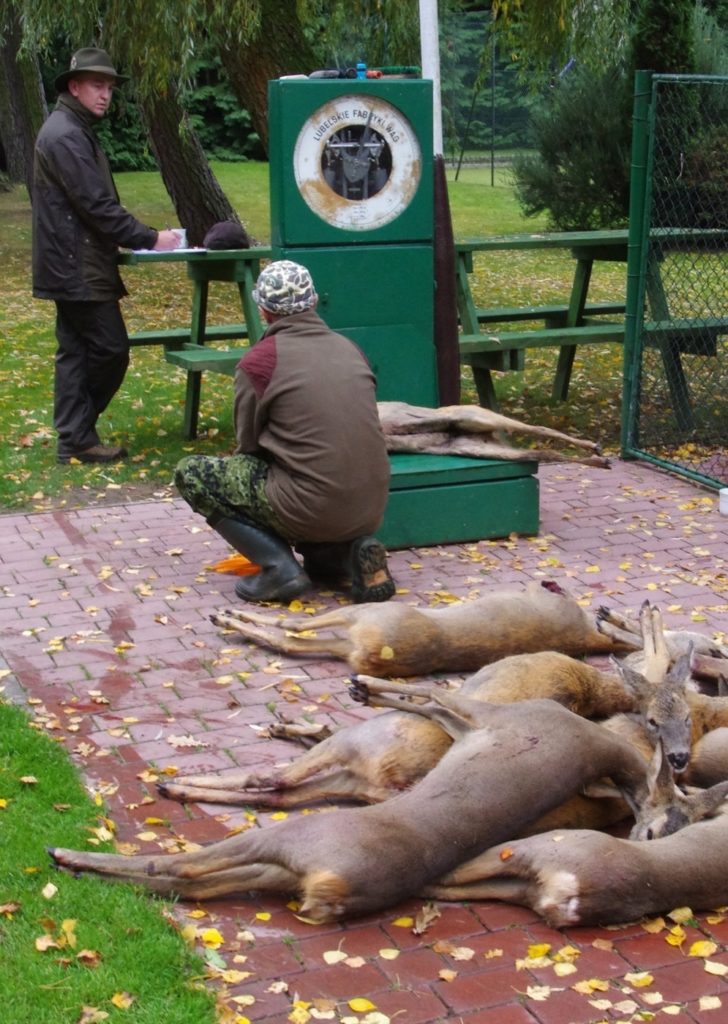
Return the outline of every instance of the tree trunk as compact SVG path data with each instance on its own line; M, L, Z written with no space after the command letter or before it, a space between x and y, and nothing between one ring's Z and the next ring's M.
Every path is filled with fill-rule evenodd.
M0 138L4 152L8 176L13 183L26 183L30 195L32 195L33 154L35 138L47 114L38 62L35 56L18 56L21 39L21 28L16 11L5 4L0 4L0 35L4 39L0 51Z
M267 93L268 81L289 74L307 74L318 66L315 55L305 37L295 6L288 0L267 0L262 4L260 29L257 36L245 44L221 45L220 56L232 89L241 106L249 112L254 127L267 153L268 147L268 102Z
M169 94L165 97L159 96L140 97L139 102L150 138L151 146L160 169L163 181L173 203L181 224L187 231L189 246L199 246L210 227L219 221L230 220L240 223L238 217L211 170L197 136L189 124L176 96Z

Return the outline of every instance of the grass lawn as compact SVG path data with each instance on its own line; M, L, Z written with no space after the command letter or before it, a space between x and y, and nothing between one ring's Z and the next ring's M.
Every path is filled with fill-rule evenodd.
M193 442L184 441L181 430L185 374L167 365L156 348L135 349L125 384L99 423L105 439L127 442L133 457L127 463L113 466L56 466L52 411L54 336L52 303L34 300L30 293L30 208L24 188L0 196L0 256L4 270L0 323L3 354L0 376L5 397L0 413L0 429L5 440L0 488L0 506L6 509L68 507L169 493L172 469L185 453L227 454L233 445L230 378L208 373L203 382L199 437ZM601 441L606 451L618 450L622 353L616 345L584 349L576 357L569 403L554 403L549 396L558 351L527 352L525 372L499 375L497 385L504 413ZM574 266L567 252L497 254L478 260L474 285L476 300L480 305L513 305L566 300ZM456 238L545 229L545 221L522 218L505 170L498 169L492 187L490 166L463 167L456 182L450 170L450 200ZM130 331L189 322L190 288L182 266L149 266L126 269L124 276L131 295L122 304ZM261 243L269 243L268 167L264 163L214 165L221 184L252 236ZM174 210L157 173L118 174L117 180L123 202L143 221L153 224L175 223ZM597 266L589 297L610 300L625 293L625 267L602 265ZM210 323L240 319L235 288L216 282L211 287ZM469 370L463 371L463 402L476 401Z
M210 1024L216 1019L213 993L200 982L207 972L203 960L186 946L172 922L159 911L166 905L126 885L114 885L97 878L76 878L52 869L45 847L50 845L84 848L89 838L98 842L104 828L103 809L95 805L85 793L64 748L30 726L24 710L0 703L0 985L3 1020L13 1024L74 1024L124 1020L128 1024Z

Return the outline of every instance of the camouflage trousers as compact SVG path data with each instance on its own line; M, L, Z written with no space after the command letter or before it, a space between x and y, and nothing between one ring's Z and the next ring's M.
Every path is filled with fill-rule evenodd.
M215 514L234 519L245 519L271 529L288 540L293 540L279 521L267 498L265 487L268 470L268 462L255 456L242 454L225 457L191 456L183 458L175 467L174 480L177 489L193 510L208 519Z

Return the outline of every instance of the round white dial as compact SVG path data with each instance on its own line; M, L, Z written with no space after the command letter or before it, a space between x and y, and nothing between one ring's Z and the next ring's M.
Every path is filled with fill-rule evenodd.
M366 231L386 225L402 213L416 193L421 175L421 150L413 129L406 117L390 103L371 95L352 94L333 99L320 107L306 120L299 133L294 150L293 162L296 183L302 197L311 210L328 223L345 230Z

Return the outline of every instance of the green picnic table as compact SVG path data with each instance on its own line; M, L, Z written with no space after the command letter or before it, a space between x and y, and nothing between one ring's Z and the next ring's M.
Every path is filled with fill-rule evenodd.
M188 279L192 282L190 322L185 325L136 332L130 335L131 346L163 345L165 360L186 371L186 392L184 416L184 436L189 439L196 437L200 403L202 374L207 370L232 376L239 360L247 348L243 346L216 348L209 342L245 339L252 345L261 337L264 329L252 292L260 270L261 261L272 258L270 248L257 247L249 249L221 250L189 249L164 252L144 251L123 252L118 259L122 266L142 266L154 263L184 263ZM236 323L215 326L207 324L209 287L211 281L229 282L237 287L241 304L242 320Z
M554 400L566 401L575 354L580 345L623 343L625 303L623 295L608 302L590 301L588 294L595 262L626 262L628 253L628 229L591 231L526 233L456 241L457 290L459 317L462 330L459 341L461 363L471 366L480 405L498 409L491 371L523 370L525 349L558 346L559 352L552 393ZM672 312L661 274L661 264L667 253L698 251L706 242L715 245L717 235L725 241L725 230L678 228L652 229L645 276L646 314L641 327L646 344L659 348L673 405L681 422L688 423L693 419L681 353L714 355L717 337L728 329L728 318L676 318ZM476 254L555 249L568 251L575 262L571 289L564 302L543 306L475 307L470 284ZM492 329L490 325L519 322L542 321L543 326L522 330Z

